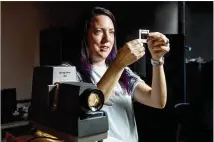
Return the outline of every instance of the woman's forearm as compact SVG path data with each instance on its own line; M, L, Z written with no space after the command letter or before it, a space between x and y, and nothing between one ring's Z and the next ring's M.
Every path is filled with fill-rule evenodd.
M114 88L116 85L116 84L119 80L123 72L124 68L118 67L115 63L114 61L109 67L103 76L97 84L97 87L104 93L105 103L112 94L114 89Z
M165 107L166 102L167 98L167 91L165 75L163 65L159 65L161 66L153 66L153 70L152 85L151 97L152 101L156 104L161 108Z

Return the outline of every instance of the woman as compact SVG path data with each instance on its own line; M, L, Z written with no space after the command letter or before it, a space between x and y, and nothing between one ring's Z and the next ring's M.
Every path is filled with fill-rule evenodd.
M115 30L115 20L113 15L109 10L95 6L86 21L84 32L84 37L82 41L81 54L81 62L77 68L79 72L78 77L79 81L94 83L104 93L105 103L102 109L107 112L109 121L109 137L113 137L124 142L138 142L138 137L137 130L132 103L132 99L141 103L156 108L164 108L167 96L166 83L163 65L163 55L169 51L169 43L167 38L162 34L157 32L149 34L147 41L149 50L151 54L153 67L152 87L148 86L142 79L131 71L128 66L144 56L145 52L141 39L137 39L127 42L117 53Z

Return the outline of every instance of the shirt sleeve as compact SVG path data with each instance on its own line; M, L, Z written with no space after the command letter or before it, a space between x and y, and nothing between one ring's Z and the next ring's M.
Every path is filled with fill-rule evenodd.
M125 68L127 74L130 81L129 84L130 82L130 93L133 99L134 93L134 91L136 87L139 82L144 82L141 78L128 67Z

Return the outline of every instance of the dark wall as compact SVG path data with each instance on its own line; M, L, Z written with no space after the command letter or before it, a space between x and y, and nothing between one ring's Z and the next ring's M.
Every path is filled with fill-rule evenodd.
M212 60L213 58L213 2L211 1L209 2L186 2L186 26L186 43L187 45L192 47L192 51L188 53L188 58L192 58L203 57L206 62Z

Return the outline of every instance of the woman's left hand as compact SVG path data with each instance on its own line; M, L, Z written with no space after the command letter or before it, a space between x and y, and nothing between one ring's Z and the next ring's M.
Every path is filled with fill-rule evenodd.
M169 45L169 40L166 36L161 33L157 32L153 32L149 33L147 40L148 44L148 48L151 54L153 60L161 60L159 59L165 55L168 51L169 53L170 47L169 48L170 43Z

